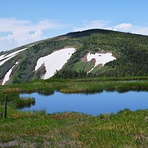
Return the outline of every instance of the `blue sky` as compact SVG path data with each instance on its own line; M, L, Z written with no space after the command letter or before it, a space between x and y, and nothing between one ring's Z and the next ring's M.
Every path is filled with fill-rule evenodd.
M69 32L79 31L87 29L99 28L104 29L108 29L139 34L148 35L148 0L0 0L0 51L8 50L21 45L43 39L65 34Z

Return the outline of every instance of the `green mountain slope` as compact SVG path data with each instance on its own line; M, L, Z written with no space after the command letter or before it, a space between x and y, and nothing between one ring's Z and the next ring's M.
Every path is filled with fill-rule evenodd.
M4 84L19 83L24 83L36 79L41 79L46 72L44 63L36 72L35 67L39 58L46 56L58 50L66 48L75 48L75 51L67 62L61 69L57 71L53 77L58 78L74 78L89 77L112 76L148 76L148 36L145 36L127 33L117 32L108 30L95 29L91 30L88 30L80 32L75 32L53 38L48 39L37 42L14 49L7 52L0 52L0 79L2 84L6 76L11 69L11 73L8 79ZM102 54L110 53L117 59L106 63L105 65L98 65L94 67L96 60L94 59L87 61L87 57L88 53L93 54L97 53ZM21 51L16 54L13 54L17 51ZM58 63L60 59L57 59Z

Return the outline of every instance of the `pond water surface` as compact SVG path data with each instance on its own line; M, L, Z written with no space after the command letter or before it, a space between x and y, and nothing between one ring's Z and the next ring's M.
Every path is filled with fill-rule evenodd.
M25 111L31 110L29 111L38 110L45 110L48 115L48 113L50 114L58 112L79 112L87 114L95 115L110 113L116 113L121 110L128 109L132 110L133 111L143 109L148 109L148 92L141 91L139 92L135 91L131 91L123 93L119 93L115 91L113 92L109 92L103 91L102 93L88 94L65 94L58 92L56 92L52 95L42 95L38 93L26 94L20 94L20 98L29 97L35 98L35 104L28 108L24 108L20 110Z

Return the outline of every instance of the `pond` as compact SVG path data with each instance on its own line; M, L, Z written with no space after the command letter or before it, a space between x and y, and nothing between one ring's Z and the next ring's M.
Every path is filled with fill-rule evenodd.
M58 92L54 92L54 94L52 95L43 95L38 93L24 94L20 94L20 96L23 100L24 97L28 97L35 98L35 104L28 108L24 108L20 110L25 111L31 110L29 111L38 110L45 110L47 114L50 114L58 112L78 112L93 115L95 116L101 114L116 113L121 110L128 109L132 110L133 111L141 109L148 109L148 92L143 91L137 92L139 91L131 91L123 93L120 93L115 91L111 92L104 91L100 93L88 94L65 94Z

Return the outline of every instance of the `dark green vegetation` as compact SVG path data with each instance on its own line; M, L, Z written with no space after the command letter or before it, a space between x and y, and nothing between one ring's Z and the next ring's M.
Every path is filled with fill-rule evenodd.
M0 117L0 147L10 147L8 146L19 147L54 147L58 148L65 147L72 147L76 148L83 147L92 148L90 147L109 148L128 148L126 147L135 148L146 148L148 144L148 110L141 110L133 112L129 110L120 111L116 114L103 114L99 116L95 117L87 115L76 113L64 113L60 114L60 113L50 115L46 115L44 111L38 112L31 112L33 113L25 112L20 112L8 106L8 117L5 119ZM4 107L0 106L0 111L2 111Z
M76 51L69 60L60 71L58 71L54 78L87 78L105 76L109 77L122 76L148 76L148 36L137 35L128 33L124 33L98 29L90 30L79 32L69 33L65 35L54 38L49 39L34 43L31 47L29 44L7 52L10 53L20 49L27 48L27 50L25 50L13 58L4 63L0 68L0 79L2 80L7 71L14 65L16 61L19 61L19 64L15 66L11 75L11 80L7 83L12 84L10 83L16 84L23 83L34 80L39 79L45 72L45 68L43 65L36 73L34 70L36 63L39 58L47 55L53 52L53 51L61 49L67 47L75 47ZM98 52L102 53L111 52L117 59L106 64L102 67L98 65L91 73L87 74L87 73L94 65L94 61L87 62L85 58L88 52L94 53Z
M69 62L55 77L64 77L65 75L70 78L73 77L84 77L89 76L87 77L110 76L147 76L148 74L148 37L146 36L141 36L132 34L116 32L104 30L91 30L87 31L68 34L70 38L71 38L80 43L80 46L77 51L72 57ZM89 63L85 63L82 59L88 52L94 53L97 52L110 52L114 53L112 54L118 59L113 61L106 64L105 67L98 67L88 75L87 76L87 71L91 69L93 64Z

